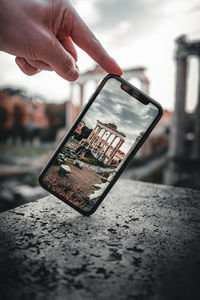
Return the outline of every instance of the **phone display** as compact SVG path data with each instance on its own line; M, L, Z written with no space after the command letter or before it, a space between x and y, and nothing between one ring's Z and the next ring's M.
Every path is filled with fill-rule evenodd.
M130 160L145 140L162 115L162 109L160 105L120 77L113 75L108 75L102 82L66 136L41 174L39 180L41 185L50 192L83 214L88 215L94 212Z

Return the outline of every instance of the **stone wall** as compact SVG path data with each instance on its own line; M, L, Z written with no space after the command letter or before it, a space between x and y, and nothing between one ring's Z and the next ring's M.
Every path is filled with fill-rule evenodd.
M0 299L4 300L11 299L39 299L57 300L66 299L72 300L115 299L146 299L159 299L163 300L168 299L200 299L199 271L200 265L200 191L191 190L126 180L119 180L95 214L90 217L84 217L80 215L65 204L51 196L0 214Z

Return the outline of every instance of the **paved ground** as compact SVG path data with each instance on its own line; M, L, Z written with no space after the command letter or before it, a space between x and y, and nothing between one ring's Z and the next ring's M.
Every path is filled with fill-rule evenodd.
M131 299L135 300L148 299L163 300L184 299L193 300L200 299L200 191L167 187L125 180L120 180L94 215L90 217L83 217L60 201L50 196L7 212L0 214L0 299L4 300L11 299L39 299L57 300L66 299L72 300L115 299Z

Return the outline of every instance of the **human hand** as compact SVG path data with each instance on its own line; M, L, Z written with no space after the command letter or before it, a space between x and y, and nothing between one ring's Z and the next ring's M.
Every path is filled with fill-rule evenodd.
M52 70L65 79L69 81L73 81L77 79L79 75L79 71L76 64L77 58L77 54L74 45L74 43L84 50L93 59L107 72L119 75L122 75L122 70L108 54L74 9L68 0L0 0L0 50L1 50L16 56L16 63L25 74L29 75L33 75L40 70Z

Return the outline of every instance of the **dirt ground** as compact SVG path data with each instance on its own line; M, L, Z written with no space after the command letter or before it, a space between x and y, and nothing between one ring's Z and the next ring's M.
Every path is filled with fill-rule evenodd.
M89 195L93 193L97 189L92 185L102 183L101 178L100 180L100 175L96 174L89 166L84 166L82 170L78 167L74 166L72 162L68 160L67 165L71 168L71 173L67 175L59 175L60 166L55 165L51 167L51 169L46 176L45 179L47 186L55 192L63 197L75 205L81 208L91 207L91 204L89 200Z

